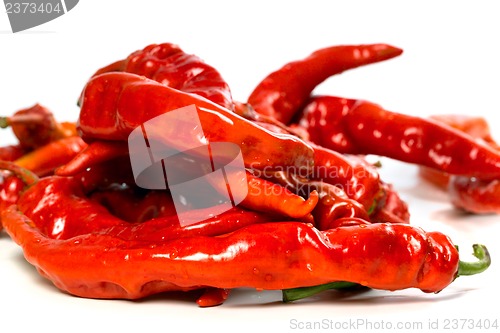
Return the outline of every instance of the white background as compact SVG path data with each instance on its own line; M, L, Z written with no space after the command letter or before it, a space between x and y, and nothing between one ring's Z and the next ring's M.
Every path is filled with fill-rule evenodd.
M394 111L423 116L439 113L458 113L484 116L489 122L497 139L500 123L498 94L500 71L500 22L495 1L315 1L156 1L82 0L75 8L62 17L24 32L13 34L3 7L0 14L0 114L7 115L38 102L50 108L60 120L77 120L76 100L87 79L98 69L152 43L171 42L179 44L186 52L196 54L218 69L230 85L235 100L245 101L254 86L266 75L289 61L299 59L319 48L338 44L387 43L403 48L405 52L399 58L350 71L332 78L317 88L318 93L367 99ZM151 331L164 332L191 328L227 331L274 329L280 332L298 331L293 324L325 320L346 323L350 320L369 320L374 324L405 322L418 322L428 329L429 321L466 318L497 320L500 326L500 314L491 307L498 303L500 270L495 266L499 253L500 218L496 216L471 216L460 214L449 205L446 195L417 179L415 166L385 160L381 172L384 180L393 183L410 206L413 224L448 234L460 247L466 260L472 243L479 242L489 246L493 259L493 266L482 275L460 278L438 295L429 295L416 290L393 292L377 291L340 297L329 292L296 304L281 304L279 292L234 291L226 304L215 308L201 309L190 299L165 295L134 302L81 299L63 294L37 275L33 267L24 261L21 251L4 232L0 236L0 303L2 310L1 326L15 325L16 330L41 328L54 331L101 331L108 329L135 332ZM0 133L0 145L11 143L14 139L7 130Z

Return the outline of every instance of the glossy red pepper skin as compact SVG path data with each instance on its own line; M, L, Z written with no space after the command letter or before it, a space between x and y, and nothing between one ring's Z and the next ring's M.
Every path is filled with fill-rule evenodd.
M118 71L131 73L140 75L156 81L178 90L199 95L221 106L230 110L234 108L230 89L228 85L217 70L211 66L205 63L202 59L195 55L186 53L177 45L170 43L163 43L161 44L152 44L147 46L143 49L134 52L124 59L113 63L98 70L93 76L105 73Z
M453 205L467 212L477 214L500 214L500 179L488 180L487 181L476 178L453 176L452 175L448 189L448 194Z
M144 193L136 188L122 184L115 187L111 186L104 190L96 190L89 194L89 199L97 202L103 206L113 215L127 222L143 222L155 218L159 218L171 216L176 216L176 211L175 206L169 191L148 191Z
M0 160L7 161L13 161L19 158L24 155L27 151L22 147L18 144L14 145L11 145L0 147Z
M304 59L291 62L264 78L256 87L249 96L248 101L258 113L274 118L287 125L305 105L315 87L331 76L357 67L382 61L398 56L402 53L401 49L385 44L368 44L366 45L344 45L328 47L317 50Z
M67 163L86 147L88 145L78 136L72 136L70 137L62 138L48 143L34 150L15 160L14 163L33 172L39 176L45 176L53 173L55 169Z
M122 239L145 242L157 242L200 235L213 236L224 234L253 223L261 223L278 220L279 216L251 211L239 207L235 207L226 212L196 223L187 225L181 225L178 216L173 214L156 215L144 222L145 214L135 214L139 220L135 220L133 216L123 217L124 212L114 215L115 203L110 201L103 202L106 196L102 194L96 198L92 198L92 190L82 178L51 176L41 179L35 184L26 189L16 202L19 209L27 214L37 226L42 233L53 239L68 239L82 234L93 233L104 233ZM168 205L168 199L157 197L161 201L138 200L139 206L161 209L162 205ZM205 213L207 209L193 210L190 214L194 217L209 216ZM103 192L116 191L110 188L101 190ZM97 190L100 185L94 184Z
M22 180L14 175L8 172L4 171L0 171L0 211L4 210L11 205L16 203L21 193L25 186ZM1 217L0 218L0 231L3 229Z
M135 299L163 291L200 289L205 286L226 289L249 287L267 290L311 286L334 281L348 281L378 289L396 290L408 288L418 288L426 292L438 292L447 286L455 279L458 269L458 252L448 237L438 233L426 233L420 228L404 224L375 224L336 228L322 232L301 222L286 222L257 224L244 227L224 236L214 237L190 237L155 243L121 239L102 232L81 234L67 239L52 239L38 230L35 222L12 206L2 212L5 227L10 236L23 248L25 257L46 277L62 290L78 296L97 298L122 298ZM67 220L71 224L76 220Z
M377 104L360 100L348 100L331 96L323 96L312 99L310 107L306 107L303 116L298 123L312 135L311 141L342 153L359 154L372 154L384 156L406 162L429 167L452 174L487 179L494 179L500 177L500 153L489 146L477 141L457 130L432 120L402 114L386 110ZM319 132L321 136L320 142L315 142L317 135L315 131Z
M197 95L184 93L140 76L127 73L109 73L99 75L89 81L82 96L81 109L78 125L84 140L108 140L123 141L127 139L132 130L141 125L146 121L172 110L191 105L196 105L205 136L208 142L229 142L237 144L241 149L243 158L246 166L254 168L293 166L309 168L313 163L313 149L303 141L294 136L272 133L253 123ZM183 136L190 133L181 133L174 128L164 127L162 131L165 136L176 137L176 142L171 144L182 146L185 141ZM200 137L200 146L207 143L204 139ZM98 116L94 110L100 110ZM266 158L273 155L273 159Z
M0 117L0 127L4 128L10 126L14 134L19 139L19 145L25 149L30 150L43 146L53 141L63 138L76 135L76 128L75 124L67 122L60 123L56 121L52 112L41 104L36 104L31 107L17 111L10 117Z
M336 186L342 188L347 195L352 199L361 203L367 211L374 208L379 200L384 196L381 179L376 169L373 165L369 165L362 157L351 155L341 154L335 151L316 145L314 145L315 157L314 170L312 174L313 179L325 182Z
M420 176L445 190L446 190L452 204L456 207L467 212L477 214L500 214L500 178L488 180L483 179L480 177L472 177L458 176L432 169L420 167ZM492 137L489 126L485 119L481 117L458 115L451 114L449 115L435 115L430 118L434 120L458 130L469 136L474 140L483 142L497 151L500 151L500 147Z

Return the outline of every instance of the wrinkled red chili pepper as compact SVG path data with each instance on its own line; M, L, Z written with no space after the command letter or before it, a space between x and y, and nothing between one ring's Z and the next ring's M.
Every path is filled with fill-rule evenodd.
M301 168L307 168L313 165L313 149L304 142L296 137L289 135L272 133L253 123L230 112L203 98L193 94L187 94L143 77L127 73L111 73L99 75L90 80L84 91L81 106L81 110L78 124L84 140L109 140L122 141L127 139L132 130L141 125L146 121L169 111L193 104L197 106L200 119L206 139L200 138L200 146L210 142L231 142L237 144L241 149L243 158L247 166L254 168L260 168L292 165ZM185 141L184 135L189 136L189 133L183 133L175 126L162 128L162 133L151 133L160 140L166 137L175 137L175 142L167 142L180 150ZM100 110L99 115L95 114L95 110ZM273 159L266 158L270 154ZM171 135L175 130L175 135Z
M90 193L81 178L50 176L36 181L30 181L30 185L16 203L20 210L28 212L31 218L36 221L41 232L55 239L66 239L81 234L97 232L103 232L118 238L128 239L129 237L137 241L152 242L157 242L192 236L205 235L213 236L227 233L249 224L266 222L276 220L276 216L250 211L237 207L226 212L194 224L181 225L177 215L156 216L146 222L140 220L145 217L138 216L139 223L129 216L126 221L115 215L97 198L93 199ZM207 208L188 212L194 217L206 215ZM107 201L108 207L115 208L113 202ZM152 203L146 201L141 204L147 205ZM80 221L73 225L71 221ZM38 205L42 199L44 204Z
M231 195L244 198L240 205L248 209L261 212L267 212L291 218L306 218L313 210L318 202L318 193L314 190L307 194L307 200L292 192L285 187L258 177L247 171L244 177L247 177L241 182L245 182L245 186L237 186L232 188L238 192L244 189L249 193L234 193ZM227 191L227 184L211 184L221 192Z
M318 180L335 185L343 189L349 197L361 203L367 211L374 208L383 195L382 185L379 174L373 165L369 165L363 158L357 156L341 154L337 152L316 145L314 146L315 156L314 170L311 177L316 180Z
M321 147L311 131L312 121L302 127L288 122L302 108L314 87L329 76L350 68L394 57L402 51L386 45L345 46L317 51L303 61L296 62L273 74L254 91L258 114L252 111L252 105L233 107L228 87L212 67L196 64L199 58L184 54L175 44L152 45L98 71L85 88L80 98L81 111L78 128L89 146L54 175L40 179L18 165L0 160L0 166L12 177L28 185L17 198L11 195L0 213L8 233L22 248L28 261L60 289L83 297L136 299L159 292L175 290L204 290L197 302L201 307L222 304L231 288L283 289L284 301L295 300L329 288L356 286L391 290L418 288L425 292L439 292L459 276L477 274L488 268L491 262L487 249L480 244L473 247L478 261L471 263L459 262L458 250L447 236L408 225L408 208L391 186L382 182L377 173L362 158L348 157ZM175 213L169 191L136 190L128 158L131 153L125 143L131 131L150 119L187 105L195 105L206 137L199 138L199 145L220 141L235 143L241 148L247 170L245 182L251 192L241 206L197 223L185 225ZM400 133L387 120L395 119L408 130L409 119L366 102L342 99L340 112L328 111L334 122L324 123L334 129L326 138L355 154L373 153L364 139L380 138L369 121L380 122L382 134L388 137L390 157L405 158L408 146L418 152L413 163L443 167L434 156L421 156L425 150L436 146L405 141L406 146L397 146L409 133ZM176 124L162 124L147 140L157 140L181 150L190 133L180 130ZM471 164L494 176L500 164L489 159L496 152L485 145L478 148L466 140L482 159ZM451 135L456 140L457 132L436 124L417 122L426 132ZM188 212L194 216L205 216L210 209L201 208ZM319 174L321 166L329 171L340 167L338 175ZM280 189L280 193L267 196L262 194L267 187ZM194 69L201 70L207 81L200 84L200 77L192 74ZM445 171L463 171L454 161ZM464 141L452 141L445 153ZM286 71L293 80L283 86ZM307 107L302 117L315 116ZM363 177L353 174L356 170L368 173ZM292 173L281 169L292 166ZM216 189L227 184L212 184ZM171 140L174 130L179 135ZM339 59L329 59L336 53ZM324 131L318 138L324 140Z
M95 76L103 73L116 71L137 74L157 81L178 90L202 96L215 103L230 110L234 108L230 89L228 85L217 70L207 64L196 55L188 54L181 50L179 46L171 43L165 43L161 44L151 44L141 50L136 51L129 55L126 59L115 62L98 70L94 75Z
M131 233L132 239L124 239L109 235L103 230L75 235L66 239L55 239L36 228L39 221L32 219L12 206L2 212L5 227L10 236L23 248L25 256L39 271L59 288L75 295L96 298L138 298L162 291L199 289L205 287L228 289L243 287L263 289L285 289L317 285L337 281L347 281L378 289L394 290L417 287L425 292L438 292L450 284L464 268L467 273L479 273L489 266L489 256L483 251L483 259L471 265L459 262L458 251L447 236L436 232L426 233L420 228L405 224L375 224L336 228L322 232L308 225L298 222L263 223L246 226L224 236L214 237L189 237L154 243L134 240L135 233ZM67 219L65 228L74 228L78 219Z
M369 44L367 45L346 45L327 47L314 52L304 59L288 63L278 70L265 77L256 87L249 96L248 101L258 113L273 117L286 125L305 105L315 87L331 76L353 68L386 60L397 56L403 53L401 49L385 44Z
M0 128L11 127L13 132L19 141L19 145L25 149L34 149L45 145L53 141L63 138L76 135L76 128L75 124L68 122L59 123L55 119L52 112L45 107L39 104L35 104L34 106L15 112L13 116L9 117L0 117Z
M143 191L138 194L137 192L141 192L136 188L126 186L124 187L117 186L109 188L103 191L96 191L89 194L89 199L96 201L107 209L113 215L128 222L143 222L155 218L167 217L176 215L176 211L174 203L170 194L168 191Z
M315 143L343 153L358 154L372 154L384 156L403 161L433 168L452 174L487 179L500 178L500 152L496 151L487 145L472 139L463 133L435 121L388 111L376 104L360 100L348 100L331 96L314 97L305 109L302 117L298 123L310 133L310 140Z
M346 218L357 218L369 220L369 215L360 203L350 198L341 188L325 182L306 179L301 177L295 173L277 172L271 175L267 175L270 179L298 194L302 196L309 196L313 191L318 193L319 199L312 212L315 227L321 230L327 230L344 224L340 221Z

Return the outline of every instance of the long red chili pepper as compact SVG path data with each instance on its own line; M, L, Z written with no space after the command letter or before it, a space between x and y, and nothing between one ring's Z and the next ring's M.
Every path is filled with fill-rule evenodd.
M277 71L273 72L263 79L250 94L248 101L258 113L273 117L286 124L303 108L315 87L331 76L353 68L386 60L402 54L402 49L384 44L369 44L367 45L346 45L327 47L316 51L304 59L288 63Z
M200 138L199 146L212 142L229 142L237 144L241 149L246 166L257 168L284 166L291 165L301 168L311 167L313 163L313 149L303 141L291 135L278 134L272 133L253 123L197 95L184 93L140 76L127 73L110 73L100 75L90 80L85 89L83 95L79 120L79 127L85 140L127 140L130 133L146 121L170 111L194 104L199 110L198 115L200 119L206 139ZM183 151L182 147L190 133L179 131L178 126L163 126L161 133L150 133L160 140L166 138L176 138L174 143L171 139L166 142ZM98 116L95 110L101 110ZM273 159L266 158L271 155Z
M152 79L178 90L202 96L215 103L230 110L234 108L230 89L228 85L216 69L206 63L196 55L191 54L187 54L177 45L169 43L147 45L144 49L133 52L125 59L115 62L98 70L93 76L105 73L118 71L136 74Z
M30 152L15 160L14 162L18 165L31 171L40 176L47 175L53 173L55 169L68 162L88 145L78 136L72 136L53 141Z
M485 252L479 263L471 265L459 262L457 250L448 237L436 232L426 233L420 228L404 224L376 224L337 228L321 232L314 228L299 222L266 223L244 227L224 236L214 237L193 237L153 243L120 238L101 232L85 233L66 239L54 239L38 230L36 222L12 207L1 213L7 233L23 248L25 256L39 271L59 288L75 295L96 298L138 298L162 291L199 289L205 287L213 287L227 289L246 287L265 289L283 289L319 285L335 281L347 281L378 289L395 290L409 288L418 288L426 292L438 292L450 284L465 267L469 274L483 271L490 265L489 256ZM67 227L79 220L66 220Z
M457 130L428 119L388 111L376 104L365 101L348 100L331 96L314 97L310 105L306 108L299 124L308 130L311 135L310 140L318 144L343 153L360 154L372 154L390 157L398 160L434 168L448 173L485 179L494 179L500 177L500 152L487 145L477 141Z

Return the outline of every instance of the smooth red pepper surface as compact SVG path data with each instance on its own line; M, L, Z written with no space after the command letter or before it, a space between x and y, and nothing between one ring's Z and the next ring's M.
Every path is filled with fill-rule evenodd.
M386 60L400 55L403 50L386 44L369 44L365 45L344 45L328 47L317 50L304 59L291 62L264 78L255 88L249 96L248 101L255 109L259 113L272 117L286 124L302 109L316 86L331 76L364 65Z

